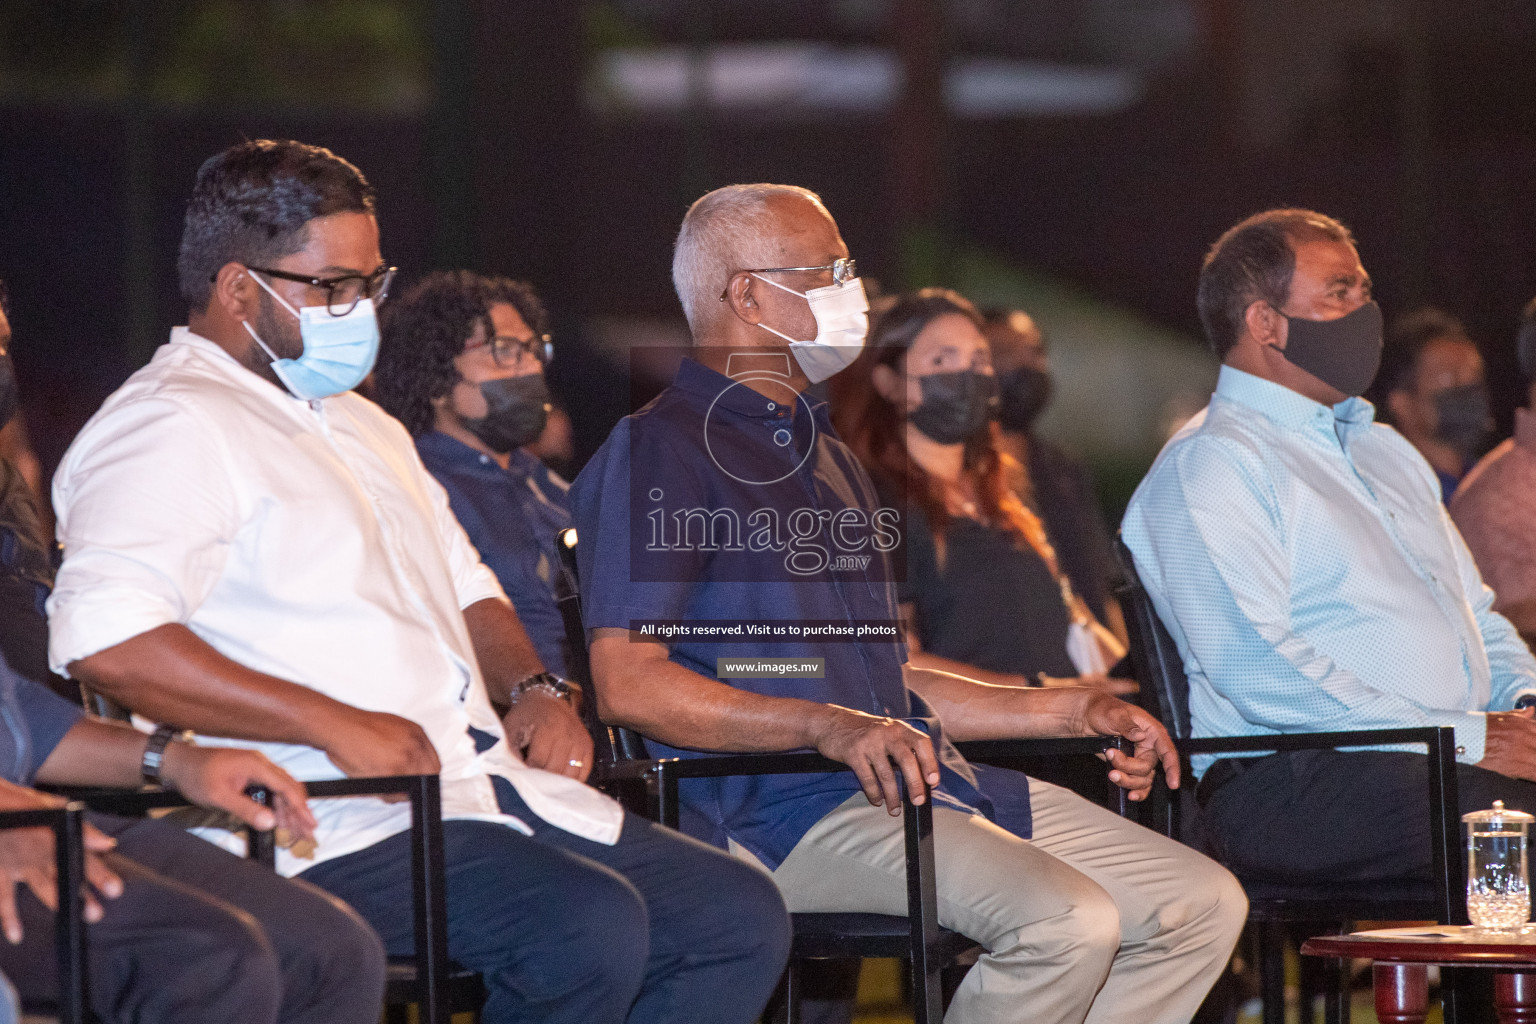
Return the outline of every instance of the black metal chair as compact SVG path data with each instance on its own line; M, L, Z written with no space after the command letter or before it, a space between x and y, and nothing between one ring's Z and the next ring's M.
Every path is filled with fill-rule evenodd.
M451 1014L469 1012L477 1016L486 996L481 976L448 959L446 945L447 934L440 789L438 775L420 775L331 780L306 783L310 798L405 795L411 803L412 886L415 918L415 953L410 957L389 957L384 1003L386 1024L406 1024L412 1003L418 1006L418 1024L448 1024ZM139 816L154 808L187 806L185 800L173 792L96 790L79 794L96 811ZM130 722L133 716L127 708L82 685L82 697L88 711L109 720ZM271 868L276 863L272 834L247 830L249 856Z
M903 822L906 843L908 910L906 917L868 913L797 913L792 915L793 946L780 993L789 1024L799 1024L799 966L807 961L876 958L904 959L911 965L912 1003L915 1024L939 1024L943 1017L943 971L971 964L981 948L969 938L938 926L931 803L916 804L904 799ZM653 760L642 737L627 728L604 728L600 737L599 763L594 778L607 783L644 779L655 819L672 828L679 827L679 780L752 775L847 772L848 766L810 751ZM956 745L971 760L1010 768L1030 758L1102 753L1106 747L1121 745L1118 739L1093 737L973 742ZM557 535L557 545L568 580L559 601L573 655L571 671L590 688L590 675L575 558L576 530L568 529ZM1129 806L1123 790L1105 782L1112 794L1110 805L1125 816Z
M1193 737L1189 707L1189 684L1179 651L1141 582L1132 556L1121 538L1115 543L1124 578L1119 590L1144 707L1158 717L1179 745L1185 778L1194 780L1188 762L1192 754L1226 754L1402 744L1424 744L1428 757L1427 799L1430 810L1433 882L1382 883L1366 894L1356 885L1299 885L1245 877L1235 871L1250 899L1250 921L1256 934L1264 1024L1282 1024L1284 1017L1283 961L1286 927L1319 928L1310 934L1339 933L1355 920L1433 920L1459 924L1467 923L1458 824L1454 729L1430 727L1235 737ZM1161 785L1154 793L1153 812L1160 830L1171 837L1198 842L1198 828L1181 820L1184 813L1197 810L1191 797L1193 785L1174 795ZM1325 1016L1329 1024L1338 1024L1349 1017L1347 965L1339 962L1325 997ZM1442 985L1446 1023L1457 1022L1458 985ZM1303 1019L1312 1017L1307 1005Z
M390 957L386 972L385 1019L392 1024L408 1020L408 1006L417 1004L419 1024L448 1024L452 1013L478 1012L485 995L481 977L448 959L444 860L439 779L437 775L411 775L315 781L305 784L312 799L364 796L405 795L410 802L412 877L415 952L409 957ZM79 914L78 884L68 888L74 902L68 908L62 898L58 914L61 996L57 1008L44 1008L59 1015L60 1024L76 1024L90 1018L72 1015L74 1006L86 1006L88 987L83 928ZM72 808L126 816L143 816L152 810L190 807L183 796L170 790L77 789L68 791ZM271 869L276 861L273 833L246 828L248 856ZM65 889L62 864L84 859L77 825L59 848L61 889ZM0 829L23 826L35 815L60 815L61 811L0 813ZM69 964L64 963L65 937L79 931L79 941L69 939ZM257 791L252 794L265 803L265 792Z

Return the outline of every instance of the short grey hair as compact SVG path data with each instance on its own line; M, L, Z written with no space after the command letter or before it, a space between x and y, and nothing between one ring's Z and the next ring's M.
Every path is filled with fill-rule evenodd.
M801 187L775 184L735 184L711 191L693 203L684 218L675 245L672 267L673 283L690 328L695 337L719 314L719 298L733 272L771 265L778 251L775 215L769 206L770 199L781 196L801 197L822 206L819 195Z

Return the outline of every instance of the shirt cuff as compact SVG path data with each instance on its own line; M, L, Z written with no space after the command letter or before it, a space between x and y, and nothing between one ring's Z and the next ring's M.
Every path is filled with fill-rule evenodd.
M1481 761L1485 753L1487 719L1484 712L1468 712L1453 721L1445 723L1454 727L1456 746L1456 760L1461 763L1472 765Z

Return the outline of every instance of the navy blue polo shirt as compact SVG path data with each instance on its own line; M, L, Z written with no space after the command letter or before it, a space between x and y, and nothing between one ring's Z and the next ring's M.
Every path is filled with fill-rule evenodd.
M0 718L5 725L0 730L0 778L19 785L29 786L34 782L37 771L70 729L83 717L83 711L43 686L17 674L0 658Z
M872 480L832 429L826 406L770 383L771 397L689 359L684 361L672 385L641 411L622 420L573 485L569 496L576 525L585 625L636 630L679 624L687 633L664 635L673 663L753 693L811 700L914 721L936 739L943 765L938 801L986 814L1020 836L1029 836L1028 785L1022 774L970 767L944 739L928 707L903 684L904 646L892 630L898 615L888 553L896 545L895 516L881 517ZM773 869L817 820L861 790L850 773L682 781L681 794L689 830L718 846L733 838ZM719 659L822 659L823 677L751 676L720 678ZM700 753L652 743L652 755L689 757ZM977 775L985 775L986 797L978 788Z
M568 641L554 596L560 566L554 536L572 524L567 499L568 484L536 458L520 450L512 452L505 471L493 458L439 431L430 431L416 438L416 446L426 468L445 489L452 510L485 563L498 578L547 670L568 676Z

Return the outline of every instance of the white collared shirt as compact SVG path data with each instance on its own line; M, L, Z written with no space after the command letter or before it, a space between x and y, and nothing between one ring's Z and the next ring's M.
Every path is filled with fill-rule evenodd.
M489 775L504 776L539 817L574 834L609 845L618 839L624 812L614 801L573 779L525 766L509 747L486 692L461 610L483 599L506 600L492 573L482 564L400 423L353 392L313 402L299 401L243 367L217 345L179 326L150 362L113 394L74 440L54 478L54 501L65 557L50 601L50 659L56 670L164 624L181 623L230 659L357 707L400 715L421 725L442 760L443 817L493 820L526 830L526 824L499 812ZM327 859L362 849L409 827L408 805L354 797L312 803L320 825L312 858L280 853L278 869L289 876ZM344 775L321 750L297 745L207 739L261 750L300 780L333 779ZM471 728L496 741L479 754Z

